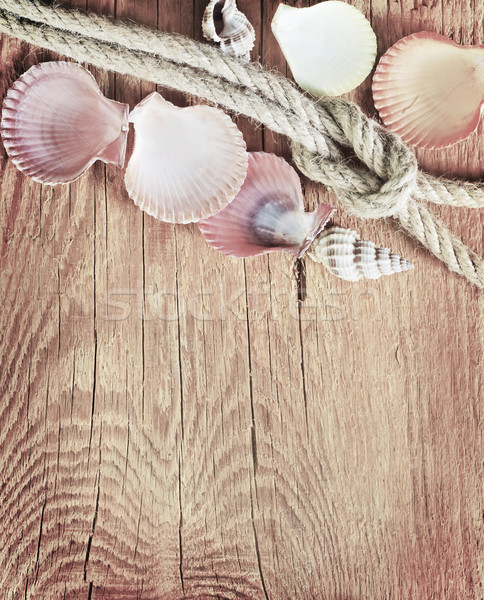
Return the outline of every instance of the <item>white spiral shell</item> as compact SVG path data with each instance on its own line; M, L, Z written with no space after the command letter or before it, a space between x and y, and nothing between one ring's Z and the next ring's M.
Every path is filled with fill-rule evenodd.
M400 256L391 253L388 248L378 248L372 241L363 241L355 231L335 226L321 232L308 251L308 255L316 262L322 263L331 273L342 279L353 282L363 279L377 279L383 275L390 275L415 268L413 264Z
M255 38L255 31L252 25L244 14L237 9L235 0L210 0L204 12L202 23L202 29L204 37L208 40L218 42L223 52L250 60L250 52L254 46Z

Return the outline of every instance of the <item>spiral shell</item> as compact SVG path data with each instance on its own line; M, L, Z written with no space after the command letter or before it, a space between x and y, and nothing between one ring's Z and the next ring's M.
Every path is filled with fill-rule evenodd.
M321 232L310 248L308 255L316 262L322 263L331 273L342 279L353 282L363 279L377 279L383 275L388 275L413 269L415 265L395 254L391 254L388 248L378 248L372 241L363 241L355 231L338 227L332 227Z
M255 41L255 32L253 27L244 14L237 9L235 0L211 0L207 6L203 15L202 26L203 35L207 40L212 41L219 42L222 52L234 55L238 57L242 57L248 60Z

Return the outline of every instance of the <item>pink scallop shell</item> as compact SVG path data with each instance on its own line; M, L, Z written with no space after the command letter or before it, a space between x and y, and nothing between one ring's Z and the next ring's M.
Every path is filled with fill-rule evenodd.
M404 141L422 148L438 148L448 146L469 136L477 127L484 102L484 46L460 46L444 36L431 32L420 32L402 39L389 49L381 59L375 73L372 86L375 105L385 125L400 135Z
M97 159L120 166L124 165L128 131L128 105L119 103L104 97L92 75L79 64L66 62L47 62L33 66L16 81L4 100L1 127L1 135L6 151L18 169L35 180L47 184L68 183L78 179Z
M161 95L155 92L136 106L129 117L135 128L135 141L134 150L128 164L125 176L125 183L129 195L140 208L152 216L166 222L177 223L194 222L218 212L236 197L246 176L248 156L242 134L229 116L218 109L206 106L192 106L180 108L163 99Z
M200 229L207 243L224 254L239 257L248 257L275 251L286 251L298 257L303 254L334 212L334 208L326 204L321 204L312 212L304 212L304 200L299 177L293 168L283 159L272 154L257 152L249 154L249 163L246 180L236 198L225 208L217 214L198 223Z

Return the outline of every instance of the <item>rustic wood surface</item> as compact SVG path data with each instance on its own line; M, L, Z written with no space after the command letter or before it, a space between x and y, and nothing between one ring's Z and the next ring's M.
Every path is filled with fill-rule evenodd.
M483 380L483 296L387 222L358 222L340 209L336 221L416 262L416 271L376 281L351 284L333 278L309 260L296 265L289 255L276 254L243 261L226 258L206 246L196 226L170 226L143 215L125 195L122 170L98 163L76 183L65 187L43 187L20 174L1 152L1 219L0 590L5 599L177 600L182 598L363 600L368 599L480 599L484 597ZM403 35L425 29L442 32L463 43L484 43L484 0L353 0L371 20L378 36L380 54ZM70 0L64 3L200 38L204 0ZM468 140L447 151L418 153L422 166L435 172L478 178L484 174L484 125ZM278 1L238 0L258 33L253 57L286 73L286 65L269 27ZM59 57L4 37L0 48L2 93L32 64ZM474 250L484 253L483 211L434 208ZM93 70L106 95L134 105L155 87L138 80ZM288 155L285 140L240 118L249 148ZM335 199L319 186L304 181L308 205ZM373 115L368 80L351 96ZM196 100L160 89L178 105Z

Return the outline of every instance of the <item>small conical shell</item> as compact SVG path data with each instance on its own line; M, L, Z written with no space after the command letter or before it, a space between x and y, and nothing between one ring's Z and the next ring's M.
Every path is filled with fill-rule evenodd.
M32 67L17 80L5 97L1 125L1 134L6 151L18 169L35 180L47 184L68 183L78 179L96 159L119 166L124 166L128 129L128 106L103 97L93 76L79 64L65 62L46 62Z
M350 91L358 86L370 73L376 58L377 46L376 37L370 24L361 12L347 3L334 0L330 0L309 7L301 8L280 4L272 20L272 30L280 46L295 79L301 88L316 96L336 96Z
M372 86L375 105L385 125L400 135L404 141L422 148L438 148L448 146L469 136L477 127L484 102L484 46L460 46L444 36L431 32L421 32L402 39L389 49L381 59L375 73Z
M135 128L135 140L134 149L126 170L125 183L129 195L140 208L152 216L166 222L177 223L194 222L218 212L236 196L246 176L248 156L242 134L229 117L219 109L202 105L179 108L164 99L155 91L136 106L129 118Z
M200 221L198 225L207 243L225 254L237 257L248 257L275 251L285 251L300 257L324 226L335 209L331 206L321 203L314 212L305 212L300 180L294 169L283 159L266 152L249 153L249 164L246 179L238 195L227 207L211 218Z
M223 52L248 59L255 42L255 32L253 27L244 14L237 9L235 0L210 0L203 15L202 26L203 35L207 40L218 42Z
M338 227L332 227L321 232L311 246L308 255L315 261L321 263L333 274L342 279L353 282L363 279L377 279L383 275L389 275L415 268L413 264L397 255L391 254L389 249L376 247L374 243L369 241L362 241L355 231Z

